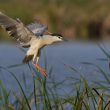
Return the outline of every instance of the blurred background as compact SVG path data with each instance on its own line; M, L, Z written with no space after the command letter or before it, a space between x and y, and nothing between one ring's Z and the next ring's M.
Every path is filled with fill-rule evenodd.
M35 19L39 20L43 23L47 25L48 25L50 33L51 32L57 32L62 34L63 36L73 40L87 40L85 41L92 40L109 40L110 38L110 21L109 23L110 17L110 0L0 0L0 11L1 11L13 18L19 18L26 24L33 22ZM5 35L7 39L7 34L5 34L0 28L0 39L3 39Z

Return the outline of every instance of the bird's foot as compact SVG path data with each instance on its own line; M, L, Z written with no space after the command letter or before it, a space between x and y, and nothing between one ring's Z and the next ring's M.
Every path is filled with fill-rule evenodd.
M35 64L33 65L37 68L40 73L41 73L45 76L47 76L47 74L45 70L40 66L38 65L40 64Z

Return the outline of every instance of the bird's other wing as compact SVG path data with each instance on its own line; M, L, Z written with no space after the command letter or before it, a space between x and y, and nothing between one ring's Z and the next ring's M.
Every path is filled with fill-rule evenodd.
M42 24L38 22L35 22L30 24L26 27L31 31L37 36L43 36L43 35L48 29L48 27L47 26Z
M6 30L8 32L9 36L15 38L21 45L25 47L30 46L30 42L33 37L35 37L33 33L28 29L24 26L24 25L19 19L15 20L9 17L1 12L0 13L0 26Z

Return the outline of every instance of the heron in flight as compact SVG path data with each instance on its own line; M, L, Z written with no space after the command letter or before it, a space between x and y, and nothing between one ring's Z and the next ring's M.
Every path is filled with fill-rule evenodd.
M45 70L41 67L39 66L38 61L39 57L39 53L42 47L46 46L47 45L51 44L55 42L63 41L63 39L61 35L59 34L50 34L46 35L44 34L47 30L48 32L48 28L47 26L42 24L38 22L35 22L30 24L26 26L22 23L20 19L15 19L15 20L11 18L4 14L5 13L0 12L0 26L8 32L9 36L16 39L22 47L27 48L28 48L28 50L23 60L23 63L28 63L31 59L34 65L35 66L36 66L39 71L40 72L45 76L47 76L47 74Z

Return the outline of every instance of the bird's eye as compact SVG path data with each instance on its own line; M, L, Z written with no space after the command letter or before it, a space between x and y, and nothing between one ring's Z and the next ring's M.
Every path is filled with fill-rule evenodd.
M61 36L59 36L57 37L61 39Z
M61 39L63 37L59 36L57 37Z

